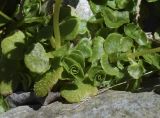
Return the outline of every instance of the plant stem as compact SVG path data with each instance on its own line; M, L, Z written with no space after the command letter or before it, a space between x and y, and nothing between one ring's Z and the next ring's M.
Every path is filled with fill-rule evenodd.
M142 51L131 53L130 52L127 56L131 58L142 56L146 54L154 53L159 52L160 52L160 47L157 48L149 49L147 49Z
M98 95L107 91L108 90L113 89L111 88L117 87L121 85L127 84L127 81L123 81L125 82L119 83L114 85L100 90L97 95Z
M0 10L0 16L1 16L7 20L9 21L13 21L14 20L2 12Z
M54 14L53 18L54 22L53 20L53 26L55 38L55 48L57 49L61 47L61 39L60 35L59 22L59 18L60 8L62 0L55 0Z
M125 58L132 58L132 59L136 57L142 56L146 54L148 54L160 52L160 47L156 48L150 49L146 49L141 51L134 52L126 53L121 54L118 58L119 60L123 60Z

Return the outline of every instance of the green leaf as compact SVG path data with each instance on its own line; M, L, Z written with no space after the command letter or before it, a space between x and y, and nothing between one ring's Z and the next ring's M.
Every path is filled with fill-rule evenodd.
M11 81L6 81L2 79L2 81L0 76L0 78L0 95L4 95L5 96L10 94L13 93L13 81L9 80Z
M85 60L83 54L80 50L73 50L68 56L68 58L71 58L81 65L82 68L86 67L85 66Z
M65 56L69 54L69 46L67 44L63 46L60 47L62 48L58 48L58 49L47 53L47 55L51 58L57 57L61 57Z
M92 56L90 57L90 61L93 63L101 58L104 51L103 47L104 39L102 37L98 36L94 38L93 41L92 52Z
M7 103L0 94L0 114L8 110L9 108Z
M64 20L65 19L74 15L75 13L75 9L68 5L63 5L65 6L61 6L60 11L60 12L59 16L60 14L59 18L60 16L60 21Z
M67 84L62 87L60 92L62 97L68 101L68 102L73 103L79 102L84 100L89 97L92 96L96 95L98 92L97 88L92 86L93 85L81 83L76 83L78 84Z
M147 2L155 2L160 0L147 0Z
M12 19L1 11L2 9L0 11L0 27L4 26L5 25L10 21L12 21Z
M149 64L154 66L158 69L160 69L160 55L156 53L154 54L147 54L143 55L143 57L148 64L149 62Z
M113 9L117 9L116 0L107 0L107 6L108 6Z
M118 9L118 10L127 8L129 4L130 3L133 1L129 0L107 0L107 5L113 9Z
M60 31L62 41L63 40L74 40L78 34L79 32L80 23L79 19L75 17L70 17L72 18L65 19L65 20L61 22L60 27Z
M3 39L1 43L2 53L3 54L8 58L11 59L19 60L23 59L24 53L25 36L23 32L21 31L16 31L16 32L9 36Z
M91 56L92 55L92 51L91 47L92 43L91 40L87 39L88 38L83 38L83 40L82 38L78 44L77 43L76 49L81 51L84 57L87 58Z
M110 33L104 43L104 49L107 54L110 54L115 53L121 51L119 50L120 48L120 40L122 37L122 35L117 33L111 33L111 35Z
M89 79L94 82L94 86L98 86L97 87L102 85L106 78L106 74L103 69L99 66L93 66L95 67L91 67L88 72Z
M30 51L27 55L26 53L25 56L24 61L27 68L32 72L38 73L40 74L44 73L50 68L49 57L48 57L46 52L44 48L40 43L36 43L31 51L31 53Z
M79 34L86 34L84 33L88 32L87 26L87 22L85 20L81 20L79 28Z
M154 32L154 36L155 40L160 41L160 28L159 28Z
M132 0L115 0L117 8L122 9L126 8L127 6L131 1Z
M95 3L91 1L93 0L90 0L88 1L91 9L94 14L101 12L99 11L104 7L102 5L98 5Z
M133 42L131 38L127 37L123 37L121 34L115 33L111 33L111 35L110 33L104 43L104 49L107 54L110 54L120 52L126 52L131 49L132 45L133 47Z
M127 11L120 11L122 12L114 10L113 10L108 7L104 8L102 11L102 15L104 18L104 19L106 26L108 26L110 28L117 28L123 25L124 24L129 23L130 22L129 17L129 12Z
M124 30L125 34L131 38L133 38L137 44L138 43L140 45L147 45L148 43L148 42L147 38L145 34L141 29L140 27L132 23L128 24L124 27Z
M82 68L80 64L81 63L75 62L77 61L73 59L68 57L64 57L61 61L60 65L63 67L64 67L65 70L75 78L73 79L79 80L83 80L84 78L84 73Z
M25 24L37 23L41 24L39 23L43 24L41 23L47 24L48 20L49 20L49 16L45 16L37 17L34 16L30 17L25 17L24 21L22 22Z
M140 61L137 63L135 62L128 66L127 70L128 70L129 75L135 79L140 79L143 75L145 71L144 67L143 66L141 61Z
M53 87L58 81L61 77L62 71L63 73L63 69L64 68L60 67L59 68L52 72L48 72L42 76L42 77L39 81L34 84L34 91L37 96L43 97L47 95L48 93L49 92L50 92Z
M90 0L97 5L105 5L107 1L108 0Z
M108 55L104 54L101 59L101 61L100 59L101 65L106 74L113 76L116 76L118 78L122 78L123 77L123 73L121 73L117 67L112 67L109 62L108 59Z

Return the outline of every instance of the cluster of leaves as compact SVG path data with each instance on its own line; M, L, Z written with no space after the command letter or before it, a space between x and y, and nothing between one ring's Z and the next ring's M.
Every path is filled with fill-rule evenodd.
M2 13L0 10L0 40L1 44L0 55L0 94L5 96L19 90L28 91L34 91L37 96L45 97L49 91L53 90L56 91L60 91L62 97L66 99L69 102L80 102L86 98L97 94L99 88L110 87L125 81L126 83L118 89L125 90L135 90L140 87L140 84L144 75L151 71L156 71L160 69L160 56L159 54L160 50L158 47L154 47L151 41L147 39L145 32L141 28L135 19L136 15L137 0L88 0L90 7L94 14L88 21L83 20L76 16L72 7L68 6L61 6L59 17L59 24L55 24L57 16L57 11L52 15L50 8L51 1L35 0L34 1L26 0L23 5L17 5L13 14L8 14L2 10ZM160 34L158 28L154 35L158 41L160 38ZM147 2L155 3L159 2L159 0L147 0ZM57 37L60 38L60 42L57 42ZM60 32L56 29L58 25ZM59 7L55 8L56 11ZM0 107L1 103L1 97L0 100Z

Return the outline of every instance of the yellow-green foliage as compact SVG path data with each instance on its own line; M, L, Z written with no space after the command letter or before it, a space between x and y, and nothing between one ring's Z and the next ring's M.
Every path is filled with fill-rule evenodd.
M12 93L13 92L12 81L6 81L8 82L2 81L0 81L0 95L7 95Z
M98 91L97 87L95 87L89 84L85 84L81 82L76 83L78 84L70 84L72 85L68 84L64 85L61 90L61 96L67 100L68 102L73 103L79 102L82 101L88 97L96 95L98 92Z
M61 77L62 71L63 73L63 68L61 67L56 70L52 72L48 72L39 80L41 81L36 82L34 86L34 90L37 96L43 97L47 95L48 93L52 88L58 81Z

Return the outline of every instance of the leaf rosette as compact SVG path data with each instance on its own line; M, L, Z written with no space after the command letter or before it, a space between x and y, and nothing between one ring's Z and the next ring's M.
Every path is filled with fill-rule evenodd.
M91 67L88 72L89 79L92 81L93 81L94 86L98 86L98 87L102 86L103 83L106 79L106 74L103 69L99 66L94 66L96 67Z

